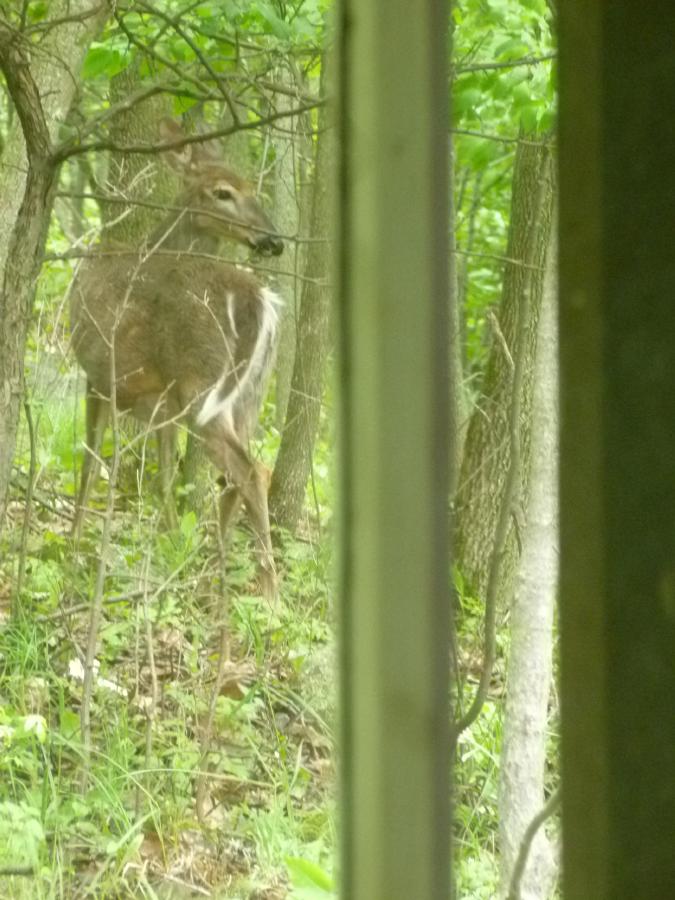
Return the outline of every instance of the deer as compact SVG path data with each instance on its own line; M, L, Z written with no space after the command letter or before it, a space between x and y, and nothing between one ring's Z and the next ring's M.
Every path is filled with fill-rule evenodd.
M112 405L158 430L160 486L167 508L172 508L172 463L175 423L184 422L201 437L208 457L220 473L219 526L222 539L243 501L257 544L260 587L267 600L276 601L276 583L267 500L269 470L248 451L275 355L280 298L249 271L214 257L221 240L233 241L265 254L280 255L283 242L247 183L227 167L217 154L203 143L187 143L179 150L165 150L168 161L181 175L182 190L157 229L137 249L111 247L83 261L72 287L70 302L72 344L76 358L86 375L86 446L72 533L79 538ZM180 125L172 120L162 120L159 137L166 142L177 142L185 136Z

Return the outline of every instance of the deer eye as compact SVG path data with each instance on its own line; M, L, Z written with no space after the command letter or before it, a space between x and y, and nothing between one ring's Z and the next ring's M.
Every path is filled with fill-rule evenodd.
M224 188L218 188L214 190L214 195L218 200L227 201L233 199L233 195L230 189Z

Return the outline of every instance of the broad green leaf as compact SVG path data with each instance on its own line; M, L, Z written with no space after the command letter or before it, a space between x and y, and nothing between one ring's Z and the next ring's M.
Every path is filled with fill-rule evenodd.
M271 7L266 4L262 4L257 8L260 15L268 25L270 30L275 36L281 40L288 40L292 34L292 29Z
M65 738L70 739L79 734L80 726L80 716L71 709L64 708L61 712L59 723L59 733Z
M485 97L484 92L477 88L472 88L464 89L460 87L454 94L453 103L453 109L456 118L463 115L468 112L474 112L481 104Z
M305 887L310 886L319 888L324 893L331 893L334 889L334 883L332 878L317 864L309 860L302 858L288 856L285 860L292 882L295 887Z
M184 537L189 538L193 535L197 526L197 518L194 511L189 511L182 516L180 522L180 530Z
M541 108L537 102L524 104L520 109L521 125L526 133L536 132L539 119Z
M497 60L504 61L518 59L530 55L530 48L519 38L513 38L508 40L495 49L494 53Z
M104 74L109 77L113 76L126 68L129 62L129 57L107 47L103 46L93 46L88 52L83 65L82 74L83 78L88 79L92 79Z
M45 18L48 11L48 2L39 2L37 3L33 3L29 5L29 18L32 23L37 22Z

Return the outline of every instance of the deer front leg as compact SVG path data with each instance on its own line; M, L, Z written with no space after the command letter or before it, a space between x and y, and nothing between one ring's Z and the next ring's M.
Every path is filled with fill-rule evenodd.
M168 423L159 428L157 433L158 449L158 460L162 505L167 524L170 529L178 528L178 518L174 493L174 486L176 467L175 453L176 447L176 429L174 423Z
M259 564L259 579L262 593L271 605L278 604L278 583L271 538L268 507L268 497L269 471L266 466L254 460L249 460L250 467L247 478L240 487L247 513L256 539Z
M109 402L95 393L88 382L87 388L85 417L86 423L86 444L80 480L80 484L71 534L76 544L79 543L84 519L93 483L98 471L100 452L104 431L107 423L109 411Z
M213 427L210 434L205 434L207 450L211 459L225 476L225 490L221 498L220 513L221 529L227 528L238 506L239 500L243 500L254 535L259 566L259 580L262 593L270 604L276 604L278 600L277 577L272 547L267 500L267 492L269 481L269 471L263 464L251 459L247 452L235 437Z

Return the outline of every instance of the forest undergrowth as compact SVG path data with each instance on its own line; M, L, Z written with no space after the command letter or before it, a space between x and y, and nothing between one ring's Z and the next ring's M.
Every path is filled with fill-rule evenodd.
M256 592L250 534L239 527L228 546L225 583L215 535L215 491L210 516L183 511L177 530L167 531L153 494L154 464L151 451L123 467L114 514L97 647L90 755L84 747L80 720L83 668L91 605L101 554L101 525L108 483L102 478L78 549L69 536L74 507L73 417L59 404L44 403L33 415L36 424L32 463L26 431L0 569L1 774L0 829L2 895L10 897L212 896L273 898L297 889L296 896L329 896L333 890L335 681L333 659L330 540L309 517L301 537L278 536L281 604L273 610ZM24 497L29 477L33 486L27 531Z

